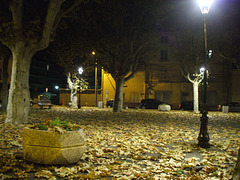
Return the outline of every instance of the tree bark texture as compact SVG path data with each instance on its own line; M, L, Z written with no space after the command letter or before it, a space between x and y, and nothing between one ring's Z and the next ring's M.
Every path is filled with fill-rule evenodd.
M70 107L76 108L78 107L77 100L77 90L79 86L78 87L78 82L77 84L73 81L71 79L71 74L69 73L67 80L70 90L71 88L70 103Z
M8 66L10 55L7 55L3 57L3 73L2 88L2 105L1 110L4 112L6 112L8 100Z
M26 46L27 45L23 42L20 42L16 43L15 47L12 51L13 59L12 69L11 80L8 103L7 108L7 117L5 122L8 123L20 124L27 123L28 121L28 116L30 104L29 82L29 77L30 65L31 59L33 55Z
M124 81L124 77L120 78L119 78L115 80L116 85L115 92L114 101L113 108L113 112L120 112L122 111L123 103L123 91Z
M70 101L71 103L70 107L75 108L79 107L78 106L77 101L78 97L77 99L77 89L71 89L71 94L70 99L71 97Z
M14 0L9 3L9 8L11 12L12 16L12 22L9 23L10 26L7 28L11 29L7 38L2 38L2 43L9 47L11 49L13 57L13 62L12 69L11 80L7 110L7 117L5 121L7 123L21 124L28 122L28 116L30 103L29 82L29 75L31 59L35 53L48 47L50 41L52 41L54 33L61 19L69 12L81 2L81 0L76 0L72 3L68 5L70 6L64 10L60 12L62 4L66 1L64 0L49 0L48 6L45 19L43 21L43 27L32 37L25 34L29 31L33 33L32 29L35 29L35 25L31 25L27 30L23 28L29 26L24 26L25 21L23 21L24 11L24 5L23 0ZM37 38L40 33L41 39ZM38 24L37 27L38 30Z
M197 113L199 112L199 99L198 101L199 97L199 92L198 94L199 90L198 92L199 88L198 90L199 84L199 82L194 81L193 83L193 87L194 93L193 92L194 96L194 112Z
M194 100L193 106L194 106L193 108L195 113L198 113L199 111L199 92L198 94L199 90L199 85L202 81L204 76L202 75L204 74L197 74L195 78L193 80L190 78L190 74L188 72L187 76L184 75L186 79L188 79L193 85L193 97L194 95L193 99L194 98L193 102Z

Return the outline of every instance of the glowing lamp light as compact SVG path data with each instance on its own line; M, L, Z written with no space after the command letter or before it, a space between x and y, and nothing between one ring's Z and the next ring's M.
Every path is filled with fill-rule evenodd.
M201 10L202 14L207 14L209 12L211 5L213 1L214 0L198 0L198 3Z
M205 68L203 67L200 68L200 73L203 74L205 70Z
M78 70L79 74L82 74L83 72L83 68L81 66Z

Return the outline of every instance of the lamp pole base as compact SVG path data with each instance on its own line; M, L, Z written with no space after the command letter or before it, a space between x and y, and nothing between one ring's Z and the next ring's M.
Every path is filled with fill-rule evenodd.
M211 145L209 143L210 137L209 139L208 128L208 120L207 113L203 113L201 119L200 117L201 123L200 132L198 138L198 146L202 147L203 148L210 148Z

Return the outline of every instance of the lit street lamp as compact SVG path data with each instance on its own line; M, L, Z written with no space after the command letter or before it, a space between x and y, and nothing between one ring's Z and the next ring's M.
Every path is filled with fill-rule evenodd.
M200 69L200 74L204 74L205 70L204 66L203 68L202 66Z
M205 68L203 74L204 74L203 85L202 107L201 111L202 115L200 118L201 123L200 132L198 138L198 145L204 148L208 148L210 147L209 140L210 140L208 132L208 118L207 113L208 115L207 106L207 60L208 56L207 43L207 39L206 20L206 15L208 14L210 7L212 3L212 0L198 0L199 5L202 13L203 14L204 24L204 64Z
M80 87L81 85L79 81L79 96L78 101L79 99L78 106L79 110L81 107L80 93L81 88ZM79 75L82 75L83 72L83 68L81 67L78 69Z

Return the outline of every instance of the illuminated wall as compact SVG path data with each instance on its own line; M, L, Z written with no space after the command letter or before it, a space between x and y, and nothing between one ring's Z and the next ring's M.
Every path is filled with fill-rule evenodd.
M145 86L145 73L143 72L139 72L135 74L134 78L131 79L124 84L123 90L123 94L124 102L131 102L133 103L138 102L142 99L144 98ZM107 100L111 100L114 99L115 89L115 82L111 75L107 73L103 73L103 101L106 102Z

